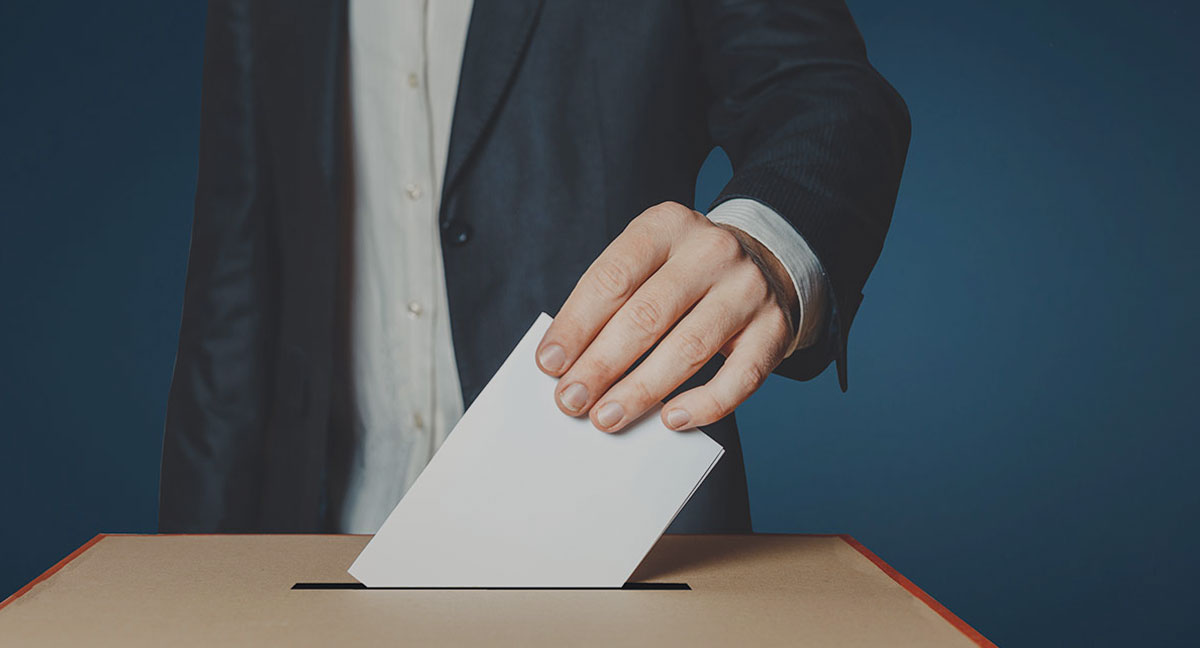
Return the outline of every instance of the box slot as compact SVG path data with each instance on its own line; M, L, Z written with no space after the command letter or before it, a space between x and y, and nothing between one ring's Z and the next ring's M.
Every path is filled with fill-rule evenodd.
M677 590L691 591L690 586L686 583L630 582L619 588L613 587L368 587L360 583L304 582L297 582L290 588L294 590Z

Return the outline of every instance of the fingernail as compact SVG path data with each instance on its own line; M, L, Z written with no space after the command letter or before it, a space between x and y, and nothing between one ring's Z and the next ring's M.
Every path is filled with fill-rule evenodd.
M551 344L542 349L538 356L538 361L543 369L552 373L557 373L561 371L565 364L565 353L562 347L556 344Z
M622 404L615 402L611 402L602 406L598 411L596 415L596 421L599 426L603 428L609 428L617 424L624 416L624 410Z
M586 387L579 383L573 383L560 393L560 400L565 407L572 411L578 411L583 408L588 399L588 391Z
M685 409L674 409L667 413L666 419L669 426L674 429L680 429L688 425L690 421L690 415Z

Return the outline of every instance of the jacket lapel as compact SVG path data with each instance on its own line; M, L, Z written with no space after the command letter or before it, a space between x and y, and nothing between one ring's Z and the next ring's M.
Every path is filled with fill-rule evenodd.
M462 61L444 183L443 198L449 194L466 163L474 153L503 99L522 60L541 10L542 0L475 0Z

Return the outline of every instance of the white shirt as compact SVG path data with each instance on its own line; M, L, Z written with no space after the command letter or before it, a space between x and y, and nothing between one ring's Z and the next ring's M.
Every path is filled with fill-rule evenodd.
M451 335L438 220L439 205L460 66L473 0L349 0L349 34L351 158L350 248L347 321L349 401L341 420L334 420L335 436L349 444L350 465L344 494L329 503L335 524L344 533L375 533L462 414L463 406ZM707 215L712 221L737 227L764 244L788 270L803 307L793 349L812 342L819 331L819 319L805 313L824 313L825 288L822 268L801 236L779 215L755 201L741 199L724 202Z

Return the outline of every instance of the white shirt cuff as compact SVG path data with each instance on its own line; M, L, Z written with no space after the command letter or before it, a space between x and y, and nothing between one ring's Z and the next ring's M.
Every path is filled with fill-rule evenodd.
M818 340L826 310L827 286L823 267L802 236L782 217L770 208L752 199L736 198L721 203L710 211L707 217L712 222L737 228L759 242L780 261L790 277L799 299L800 313L795 336L785 355L789 357L796 349L810 346Z

